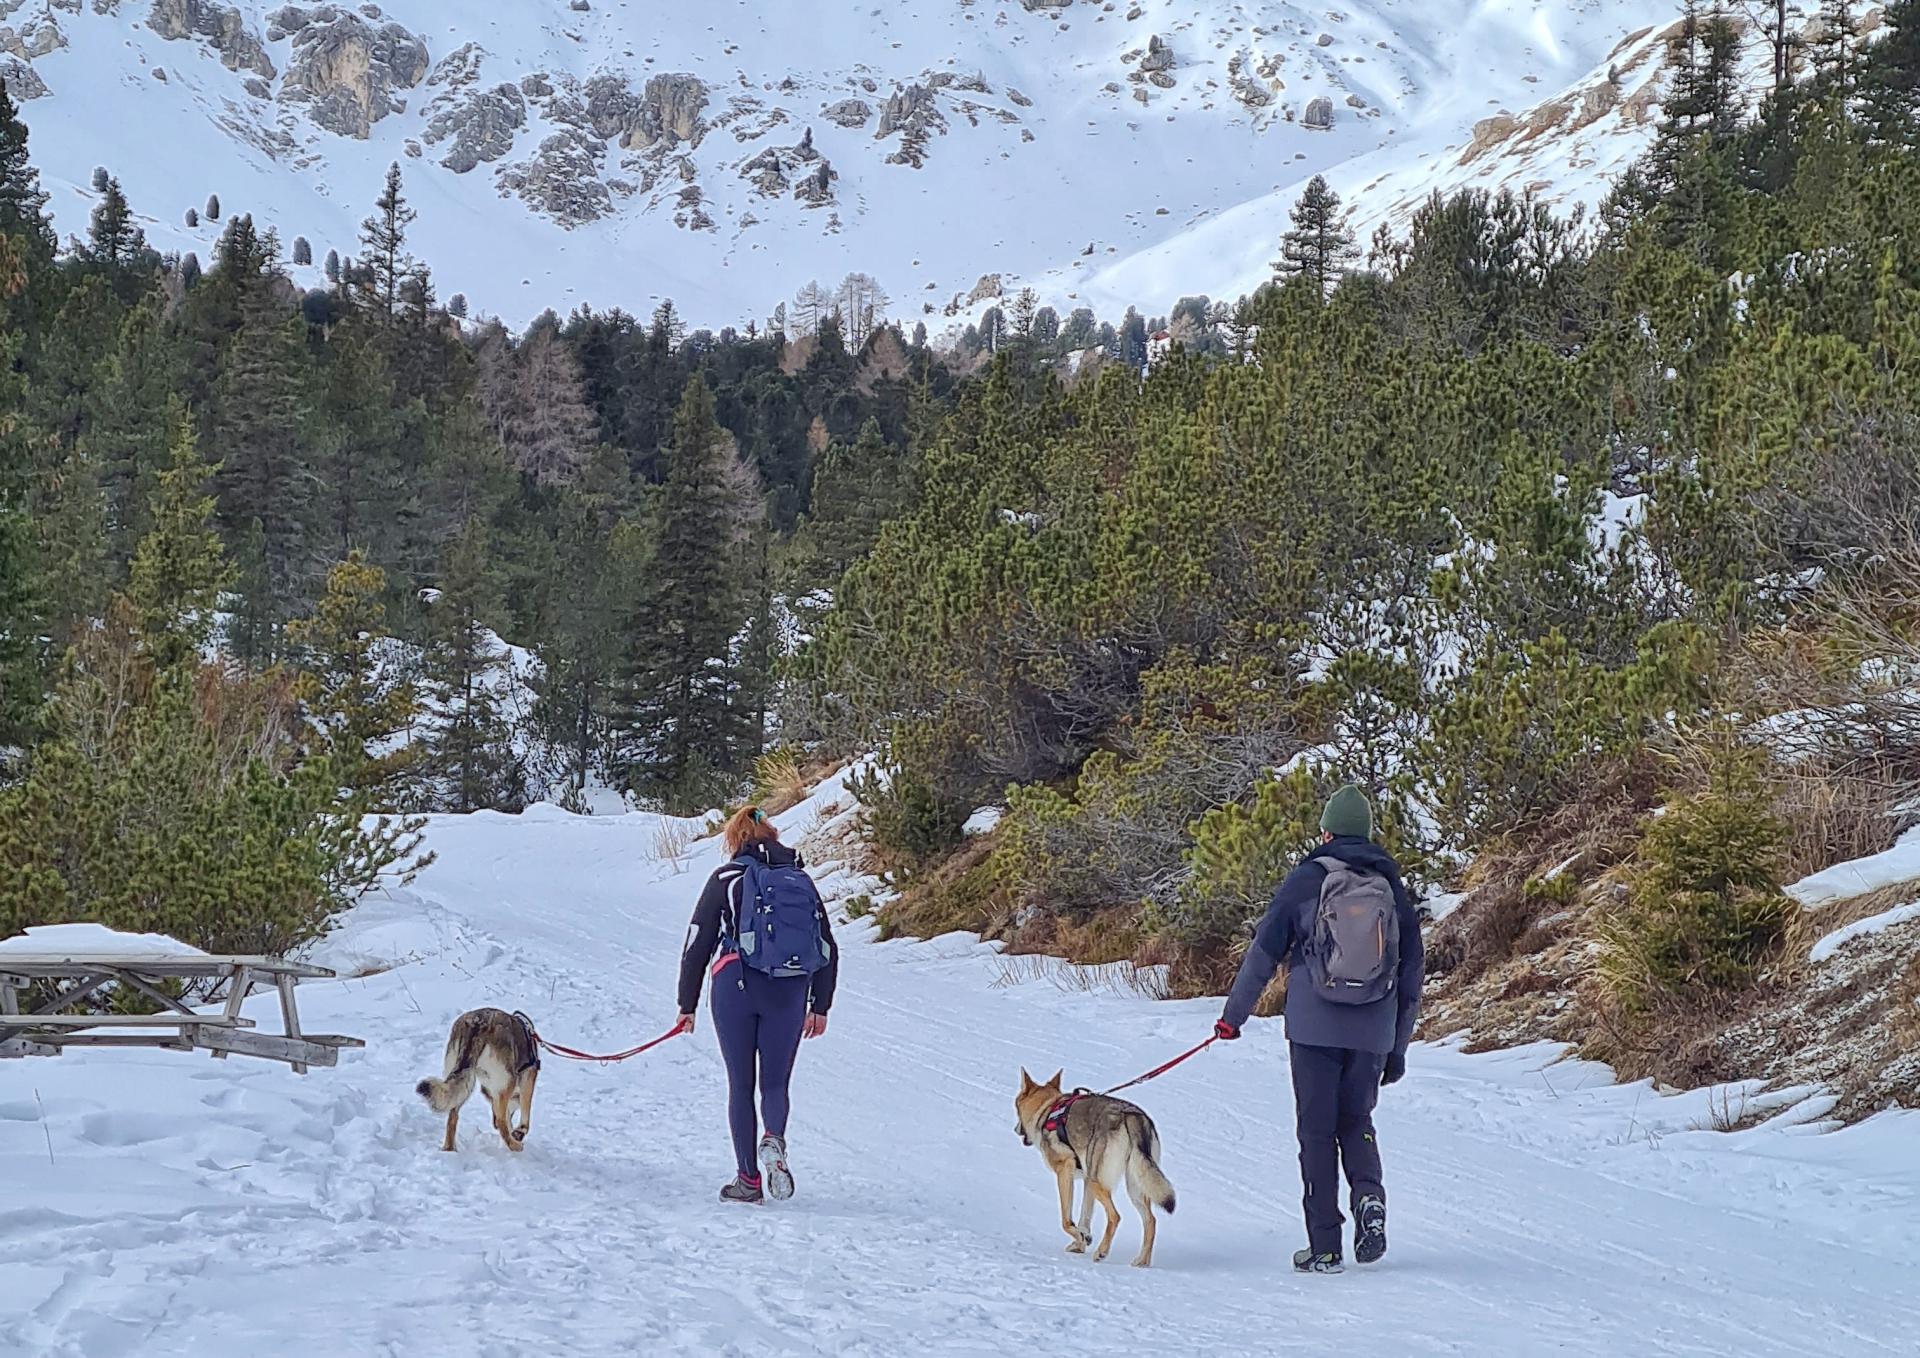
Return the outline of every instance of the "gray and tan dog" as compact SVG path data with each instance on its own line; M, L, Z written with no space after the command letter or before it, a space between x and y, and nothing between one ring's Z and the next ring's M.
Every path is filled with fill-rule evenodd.
M1112 1191L1123 1183L1143 1219L1143 1240L1134 1267L1150 1267L1156 1232L1155 1205L1171 1215L1175 1208L1175 1190L1157 1164L1161 1143L1151 1118L1137 1106L1109 1095L1062 1091L1062 1072L1039 1084L1022 1068L1020 1092L1016 1098L1017 1131L1025 1144L1037 1146L1058 1181L1062 1227L1070 1237L1069 1252L1084 1253L1092 1241L1090 1229L1095 1201L1105 1209L1105 1230L1093 1257L1097 1261L1107 1257L1120 1219ZM1086 1184L1078 1222L1073 1220L1073 1196L1076 1177Z
M530 1113L540 1064L539 1049L531 1025L517 1015L493 1008L480 1008L461 1015L452 1026L446 1050L443 1079L422 1079L415 1089L436 1112L447 1114L443 1151L454 1151L460 1108L469 1099L476 1083L491 1105L494 1125L509 1151L521 1152L530 1126ZM510 1122L510 1112L516 1103L520 1113L517 1127Z

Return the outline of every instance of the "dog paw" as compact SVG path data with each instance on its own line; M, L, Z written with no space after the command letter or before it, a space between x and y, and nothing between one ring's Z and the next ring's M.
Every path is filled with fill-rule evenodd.
M1144 1269L1150 1267L1151 1261L1149 1258L1137 1257L1131 1263L1131 1267Z
M1101 1250L1094 1253L1092 1257L1093 1262L1102 1262L1108 1255L1107 1251Z

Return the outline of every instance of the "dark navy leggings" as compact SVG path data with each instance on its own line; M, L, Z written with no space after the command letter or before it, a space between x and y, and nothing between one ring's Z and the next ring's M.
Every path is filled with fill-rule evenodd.
M729 1126L739 1171L750 1176L756 1175L757 1132L754 1097L757 1072L761 1109L767 1133L784 1138L789 1114L789 1082L802 1033L811 984L809 976L776 978L751 970L735 959L717 971L712 982L711 1003L714 1025L729 1078Z

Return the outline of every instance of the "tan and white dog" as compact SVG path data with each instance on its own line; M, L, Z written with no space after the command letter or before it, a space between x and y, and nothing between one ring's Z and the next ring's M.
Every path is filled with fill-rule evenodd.
M520 1017L492 1007L463 1013L453 1024L446 1049L443 1079L422 1079L415 1089L436 1112L447 1114L443 1151L454 1151L460 1108L470 1097L476 1082L491 1105L494 1125L509 1151L521 1152L530 1126L530 1113L540 1064L539 1048L532 1026ZM516 1103L520 1114L517 1126L510 1122L510 1112Z
M1084 1253L1092 1241L1090 1230L1094 1202L1100 1203L1106 1214L1104 1234L1093 1256L1097 1262L1108 1255L1120 1217L1111 1192L1122 1183L1143 1219L1143 1240L1134 1267L1150 1267L1156 1232L1155 1205L1171 1215L1175 1208L1175 1191L1157 1164L1161 1144L1151 1118L1137 1106L1109 1095L1062 1091L1062 1071L1044 1083L1036 1083L1022 1068L1020 1091L1016 1098L1017 1132L1026 1144L1037 1146L1058 1181L1062 1227L1070 1237L1069 1252ZM1085 1184L1078 1222L1073 1219L1073 1187L1076 1177Z

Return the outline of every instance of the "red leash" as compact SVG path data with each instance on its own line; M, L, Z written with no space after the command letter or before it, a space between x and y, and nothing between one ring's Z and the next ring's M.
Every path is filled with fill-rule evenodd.
M1151 1080L1169 1071L1219 1040L1217 1036L1210 1036L1201 1043L1144 1074L1106 1091L1110 1095Z
M539 1034L530 1021L523 1015L517 1015L526 1026L536 1044L549 1053L567 1059L605 1063L615 1063L627 1060L660 1045L688 1029L677 1025L666 1034L640 1045L618 1053L602 1055L591 1054L550 1042Z

